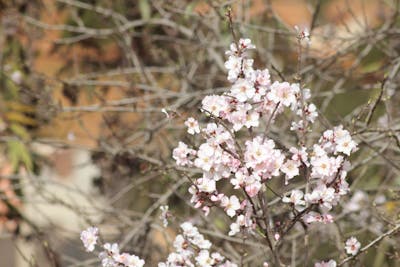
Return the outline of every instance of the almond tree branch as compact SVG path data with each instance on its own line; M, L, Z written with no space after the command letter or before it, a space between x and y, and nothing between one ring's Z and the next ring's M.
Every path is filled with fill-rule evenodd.
M370 248L377 244L378 243L386 237L396 233L400 228L400 223L398 223L395 227L389 230L378 237L371 242L367 245L360 249L358 253L356 255L350 256L344 259L338 266L342 266L346 263L354 259L359 255L365 252Z

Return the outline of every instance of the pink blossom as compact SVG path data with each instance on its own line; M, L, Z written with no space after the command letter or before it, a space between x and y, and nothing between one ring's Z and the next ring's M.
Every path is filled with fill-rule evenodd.
M291 159L295 161L301 163L299 162L306 164L304 165L309 166L308 159L308 154L305 147L300 147L300 149L294 148L296 147L292 147L288 150L292 153L292 155Z
M234 96L240 102L244 102L248 100L253 98L255 94L255 90L254 85L245 79L238 79L233 85L231 91L232 96Z
M311 122L314 123L315 119L318 117L318 113L315 105L311 103L305 107L304 111L306 119Z
M246 168L253 168L254 174L264 179L268 179L274 176L279 175L279 171L282 165L284 160L284 156L280 150L274 148L275 144L272 140L266 139L264 141L262 137L258 136L253 139L246 142L246 150L244 154L244 158L246 163Z
M256 83L261 86L264 87L269 87L271 85L270 74L268 69L263 69L265 70L257 70L255 71L256 77Z
M230 198L226 197L226 196L221 199L221 206L224 207L225 210L228 216L232 217L236 215L236 211L240 209L241 206L238 198L234 195L233 194Z
M239 188L244 186L245 182L249 175L246 168L243 168L239 170L235 173L235 178L230 179L231 184L234 185L234 189L239 189Z
M297 101L296 98L296 94L298 89L287 82L279 82L275 81L271 86L271 90L267 95L268 99L274 102L275 103L280 103L285 106L288 107L292 105L295 105Z
M198 188L201 192L211 193L215 191L216 189L216 184L215 180L204 178L199 178L201 179L197 179L196 183Z
M246 183L245 190L250 197L253 197L257 195L261 188L261 183L259 181L255 180L250 183L247 181Z
M247 38L240 38L238 44L239 44L239 48L236 44L237 43L231 43L230 48L230 50L225 52L226 55L239 55L239 53L242 53L249 49L254 49L256 48L254 44L253 46L251 39Z
M209 172L214 163L213 160L214 160L213 157L215 150L215 148L211 146L207 143L203 143L199 148L198 152L197 153L197 157L194 162L195 166L202 169Z
M239 49L254 49L256 48L254 44L253 45L251 39L247 38L240 38L238 44L239 42Z
M173 157L176 161L176 164L179 166L190 166L192 163L190 159L189 158L190 155L195 155L196 153L196 151L192 149L188 148L188 147L185 143L181 142L179 142L178 147L173 150Z
M256 121L255 125L258 126L258 118L256 117L250 118L252 117L248 117L248 113L252 108L250 104L241 104L243 103L236 105L236 110L230 113L231 114L227 116L228 121L232 123L234 127L232 127L234 131L239 131L246 123L248 126L248 128L255 124L254 123L248 124L248 121Z
M281 171L286 174L287 179L291 179L296 176L299 175L299 162L292 160L287 160L283 165L282 164Z
M122 264L126 267L143 267L145 262L141 259L135 255L131 255L127 253L123 253L113 257L115 261Z
M199 133L200 133L200 128L198 122L198 121L191 117L189 118L185 121L185 124L188 128L188 133L194 135L192 134Z
M326 224L328 223L332 223L334 219L332 215L328 214L324 214L324 215L312 211L307 214L304 215L303 219L305 223L309 224L313 223L318 222Z
M233 236L240 232L240 225L236 222L232 223L231 222L230 229L230 230L228 234L229 236ZM240 215L237 217L242 216L244 215Z
M165 227L169 226L168 225L168 219L171 215L169 211L169 206L167 205L162 205L164 206L160 206L161 213L160 216L161 221L162 220L164 228Z
M225 63L225 67L228 71L228 79L230 82L234 82L240 74L241 70L242 61L243 59L234 55L231 55Z
M341 152L347 155L350 155L353 150L354 152L357 146L356 142L352 140L352 139L349 134L348 136L338 139L336 139L336 150L337 152Z
M352 237L348 239L347 240L345 243L345 249L347 254L356 255L358 252L361 246L361 243L354 237Z
M225 113L229 111L229 103L227 97L223 96L215 95L210 95L203 98L202 103L202 109L208 112L217 117L219 117L221 112L225 112Z
M305 205L305 201L303 199L304 193L300 190L292 190L290 196L291 197L286 197L286 196L282 198L282 201L285 203L291 203L295 205L296 206L301 205Z
M94 250L97 243L98 236L98 232L99 232L97 227L89 227L89 228L81 232L80 238L82 241L86 250L90 252Z
M320 184L310 193L306 194L304 198L305 198L306 202L311 203L318 204L322 205L320 206L329 210L333 207L331 206L336 203L335 193L335 189L330 187L328 187L324 184Z
M300 28L299 26L295 25L294 28L297 33L297 37L300 41L304 41L307 45L311 44L310 35L309 31L308 31L307 27Z

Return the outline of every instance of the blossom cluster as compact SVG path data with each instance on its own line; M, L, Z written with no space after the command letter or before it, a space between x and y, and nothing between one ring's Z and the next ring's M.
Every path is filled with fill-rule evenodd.
M201 208L207 215L212 207L221 207L227 215L235 220L231 225L229 235L234 235L245 229L252 231L255 227L256 223L251 200L263 191L267 182L274 177L283 177L286 185L295 177L303 176L310 184L309 191L305 192L298 189L290 191L281 198L283 202L293 206L300 211L315 205L319 206L323 214L309 210L302 218L305 223L320 222L328 223L333 221L333 216L326 213L338 203L341 196L349 191L348 184L345 179L350 165L347 158L358 147L349 132L340 125L324 132L316 144L306 147L303 142L299 142L299 146L285 147L268 137L269 128L279 114L287 110L292 112L295 118L290 129L301 137L311 131L311 127L318 115L316 106L309 102L311 94L309 89L303 88L297 83L272 81L269 69L253 69L254 60L248 57L248 51L255 48L250 39L240 39L237 44L233 43L227 53L228 59L225 63L228 73L228 81L232 83L231 90L220 95L207 95L202 101L201 111L211 118L211 121L202 125L195 118L189 118L185 123L190 135L200 135L205 141L195 148L181 142L172 152L178 166L199 168L203 175L195 180L189 190L192 196L191 201L196 208ZM228 180L238 194L226 195L218 190L217 183L223 179ZM249 133L246 140L243 128ZM310 173L306 178L302 173Z
M139 258L138 256L127 253L120 253L119 247L117 243L106 243L102 246L103 250L98 255L101 261L103 267L143 267L145 262L145 261ZM99 239L99 232L98 228L94 227L89 227L89 228L81 232L81 239L87 251L90 252L94 251Z
M169 254L166 262L159 263L157 267L170 267L183 266L192 267L196 266L203 267L212 267L216 266L223 267L237 267L237 265L224 258L220 253L216 252L210 253L211 243L209 240L205 239L203 235L199 233L198 228L194 226L189 222L181 223L182 234L177 235L173 244L175 251Z
M218 252L209 252L212 244L209 240L205 239L203 235L199 232L198 228L194 226L190 222L186 222L180 225L182 233L177 235L173 244L175 251L169 254L166 262L160 262L157 267L176 267L180 266L193 267L197 266L202 267L236 267L238 266L228 260ZM102 246L103 250L98 254L103 267L143 267L146 262L135 255L133 255L126 253L121 253L117 243L106 243ZM89 228L81 232L81 239L85 248L89 252L93 252L98 244L99 234L98 228L94 227L89 227ZM163 213L169 210L166 205L161 208ZM166 220L164 216L163 220L164 226Z
M272 81L269 69L253 69L254 60L248 56L248 52L255 48L250 39L241 39L236 43L232 43L226 54L228 58L225 63L228 73L227 79L231 84L230 90L220 95L209 95L204 97L201 104L201 110L209 119L203 123L190 116L185 122L188 134L196 136L196 148L181 141L171 154L179 167L198 169L202 175L193 179L189 191L194 207L202 210L207 217L212 209L221 209L230 219L229 235L233 236L242 233L256 234L261 226L258 220L264 215L263 203L268 182L272 179L282 179L284 186L274 193L280 197L283 205L287 205L298 219L306 224L317 223L332 223L335 217L328 213L339 201L341 197L349 192L349 185L345 179L350 168L349 156L358 149L350 133L341 125L325 131L318 140L311 145L306 141L318 116L317 107L311 101L311 91L300 84L283 81ZM158 264L159 267L187 266L221 267L238 266L216 252L210 252L211 244L190 222L181 223L182 234L177 235L173 245L175 250L168 257L166 261ZM144 266L144 261L134 255L119 252L118 245L106 243L99 255L104 267L119 266ZM269 137L270 128L276 122L280 114L291 115L290 131L300 140L297 145L288 146ZM98 239L98 228L90 228L80 234L87 251L93 251ZM345 245L345 249L348 254L357 255L361 245L355 238L350 238ZM161 206L161 219L165 228L171 215L167 206ZM316 262L315 267L329 266L333 267L337 265L334 260ZM306 188L288 189L293 181L306 183ZM276 231L274 235L276 241L280 240L282 232ZM267 228L276 223L272 221L264 224ZM300 38L306 38L305 34Z

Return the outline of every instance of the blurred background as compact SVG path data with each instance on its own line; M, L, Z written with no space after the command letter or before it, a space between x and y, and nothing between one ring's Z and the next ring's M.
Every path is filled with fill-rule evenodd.
M98 266L96 258L83 252L78 232L90 225L101 225L102 232L112 240L123 240L127 249L140 255L152 267L166 255L176 228L163 229L158 219L158 208L162 203L175 207L177 225L189 214L195 213L187 203L187 184L182 180L171 159L171 152L180 140L185 140L184 120L199 113L198 104L205 95L221 93L227 89L224 52L233 40L225 12L232 7L235 35L251 38L256 45L255 65L268 67L274 79L293 81L296 73L298 50L294 25L309 29L312 42L303 49L301 74L306 85L311 91L322 116L318 125L321 129L341 123L350 128L362 147L354 159L355 166L351 173L352 194L349 198L354 215L347 217L341 229L359 234L364 244L383 232L385 227L399 219L400 153L400 112L399 105L400 31L399 0L254 0L250 1L120 0L0 0L0 266ZM360 266L399 266L398 236L373 248L374 252L365 255ZM223 219L216 217L213 225L224 233ZM326 254L325 250L316 249L313 255ZM280 129L272 129L271 135L281 135ZM252 259L248 259L247 266L255 266ZM288 127L288 122L281 121L282 127Z

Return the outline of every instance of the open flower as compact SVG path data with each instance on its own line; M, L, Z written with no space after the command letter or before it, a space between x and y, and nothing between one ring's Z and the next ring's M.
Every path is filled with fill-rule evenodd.
M232 96L233 96L239 100L237 101L244 102L249 99L253 98L255 94L255 90L254 85L245 79L238 79L233 85L231 90Z
M352 237L348 239L345 244L345 249L347 254L356 255L358 252L361 246L361 243L354 237Z
M200 133L200 128L198 122L198 121L191 117L189 118L185 121L185 124L188 128L188 133L194 135L192 134L199 133Z
M296 94L298 90L298 87L294 86L293 86L287 82L279 82L275 81L271 86L271 90L267 95L268 99L274 102L275 103L280 103L287 107L292 106L290 105L295 105L297 101L296 98Z
M173 157L176 161L176 164L179 166L184 166L191 165L192 163L189 158L190 155L195 155L196 153L196 151L192 149L189 148L185 143L181 142L179 142L178 147L176 147L173 151Z
M81 236L80 237L83 243L86 250L90 252L94 250L95 246L97 243L98 236L98 232L99 232L97 227L89 227L89 228L81 232Z
M232 217L236 215L236 210L239 210L241 207L239 200L235 195L234 195L229 198L225 196L225 197L222 198L221 202L221 206L224 207L228 216Z
M286 174L287 179L291 179L296 176L299 175L299 162L292 160L287 160L283 165L282 164L281 171Z
M282 200L285 203L291 203L295 205L296 206L301 205L305 205L305 201L303 199L304 193L300 190L292 190L291 195L288 197L283 197Z

